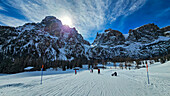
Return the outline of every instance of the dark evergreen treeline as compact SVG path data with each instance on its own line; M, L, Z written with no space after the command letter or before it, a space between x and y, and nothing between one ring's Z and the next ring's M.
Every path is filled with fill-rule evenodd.
M14 73L23 72L26 67L30 66L35 67L29 71L32 71L41 70L41 66L44 65L44 70L48 69L49 68L53 68L57 70L57 68L62 68L63 71L77 67L83 68L82 67L83 64L88 64L89 69L90 67L92 68L99 63L105 65L108 63L106 62L113 62L116 69L116 62L125 62L125 65L121 64L118 66L121 68L123 68L123 65L126 68L130 67L134 60L136 63L136 68L140 68L142 64L142 67L145 67L145 64L142 62L140 62L144 60L142 59L138 59L126 58L122 58L118 57L109 59L92 59L88 60L84 58L76 58L70 61L66 60L54 60L56 61L47 60L46 57L37 57L29 55L21 56L10 57L10 55L4 57L2 53L0 53L0 73L9 73L7 74ZM170 60L170 55L167 55L162 57L149 58L145 60L151 60L150 63L151 64L153 63L152 60L155 60L153 61L158 62L165 63L165 62Z

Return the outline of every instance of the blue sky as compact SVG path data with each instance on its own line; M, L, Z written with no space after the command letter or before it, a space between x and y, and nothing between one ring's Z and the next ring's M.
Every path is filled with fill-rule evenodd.
M41 20L46 17L44 16L49 16L51 15L56 17L57 18L62 20L62 18L66 16L70 18L72 22L72 26L70 27L76 27L80 34L82 34L85 39L91 42L93 42L97 32L102 33L105 29L110 28L121 31L122 33L127 34L129 30L149 23L154 23L160 27L164 27L170 25L170 4L170 0L0 0L0 25L17 26L23 25L24 23L29 22L41 22Z

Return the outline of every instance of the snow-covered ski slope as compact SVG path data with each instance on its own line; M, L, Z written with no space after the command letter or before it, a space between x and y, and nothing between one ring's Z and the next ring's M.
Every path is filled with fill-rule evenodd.
M105 69L101 69L101 74L98 74L96 69L92 74L89 70L85 70L79 71L77 75L75 75L73 70L67 71L68 72L63 72L59 71L59 72L48 71L44 72L45 76L43 76L43 83L41 86L40 81L40 73L39 71L33 72L27 72L9 75L0 75L0 96L170 96L170 61L164 64L156 63L154 65L150 65L149 68L150 83L148 86L147 81L147 77L146 70L145 68L136 70L133 69L129 70L122 70L118 68L116 69ZM114 71L118 72L118 76L116 77L112 77L111 75Z

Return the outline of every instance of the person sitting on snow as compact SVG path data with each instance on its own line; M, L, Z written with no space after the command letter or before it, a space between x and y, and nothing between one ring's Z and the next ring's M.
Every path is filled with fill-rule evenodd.
M111 75L113 76L117 76L117 72L115 72Z

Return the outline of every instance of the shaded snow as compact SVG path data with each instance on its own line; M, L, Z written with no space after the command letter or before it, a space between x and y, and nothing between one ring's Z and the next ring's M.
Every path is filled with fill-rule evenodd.
M60 54L58 58L60 59L58 60L67 60L67 58L65 54L67 54L65 52L65 48L61 48L59 49L60 53Z
M123 34L126 40L128 38L129 34Z
M169 33L170 35L170 31L166 31L165 34L168 34Z
M28 45L33 45L33 40L30 40L28 43L23 46L23 48L28 47Z

